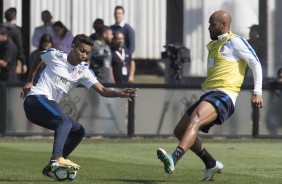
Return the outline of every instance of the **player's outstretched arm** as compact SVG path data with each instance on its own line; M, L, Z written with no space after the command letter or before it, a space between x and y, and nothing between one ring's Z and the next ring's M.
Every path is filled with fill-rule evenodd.
M105 97L113 97L128 98L131 102L131 98L133 97L135 97L138 96L134 93L139 89L135 88L128 88L124 90L120 91L116 91L105 87L104 87L100 82L96 83L91 87L102 96Z
M21 94L21 98L25 98L25 97L30 90L33 85L33 81L37 71L40 66L42 62L40 55L41 54L37 54L33 62L28 76L27 81L23 88L22 89Z

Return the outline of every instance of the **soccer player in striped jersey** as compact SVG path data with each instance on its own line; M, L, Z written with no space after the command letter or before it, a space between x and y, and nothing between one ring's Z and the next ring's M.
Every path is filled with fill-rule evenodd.
M251 98L251 102L254 107L262 108L263 104L262 93L262 71L260 62L254 51L245 39L231 32L230 28L231 22L231 17L227 11L220 10L213 13L209 20L209 30L212 41L207 44L208 52L209 50L207 68L208 66L206 81L202 84L202 88L205 93L197 102L188 109L176 126L174 133L180 142L172 154L167 153L164 149L160 148L157 151L157 155L164 165L165 172L171 174L175 169L176 164L185 153L189 149L195 153L204 163L206 168L204 174L203 180L205 181L213 179L214 174L220 172L224 166L221 162L213 158L203 146L201 141L198 136L199 131L207 133L214 124L220 125L233 114L235 106L236 99L240 90L244 77L246 66L248 64L252 70L254 79L254 87L253 94Z
M88 63L84 62L93 45L93 41L87 36L83 34L75 36L72 43L72 48L69 54L55 49L50 49L40 52L35 58L30 71L27 81L22 90L21 96L24 98L24 108L27 118L33 123L48 129L54 130L54 141L52 155L49 164L41 171L47 176L52 177L52 172L58 167L66 167L70 172L78 170L80 166L67 159L69 155L78 145L84 136L85 132L83 126L78 122L67 115L65 113L59 104L60 98L80 83L89 89L92 88L102 96L107 97L115 97L128 98L136 96L135 93L136 89L129 88L122 91L117 91L106 88L98 81L95 75L89 67ZM46 66L42 72L38 81L34 87L33 82L36 73L43 60Z

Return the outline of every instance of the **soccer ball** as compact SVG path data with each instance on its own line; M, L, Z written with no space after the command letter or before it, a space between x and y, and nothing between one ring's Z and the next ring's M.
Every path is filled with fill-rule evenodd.
M73 172L69 172L68 179L70 180L74 180L76 178L77 172L78 171L71 171Z
M51 172L53 173L55 177L53 177L59 181L68 180L66 179L70 180L74 180L77 174L77 171L75 171L69 172L66 168L62 167L58 167L55 171Z

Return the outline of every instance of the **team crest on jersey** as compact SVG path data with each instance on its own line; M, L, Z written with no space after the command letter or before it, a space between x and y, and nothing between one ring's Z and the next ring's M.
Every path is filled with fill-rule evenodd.
M78 71L78 67L75 67L72 72L71 75L72 78L75 79L77 78L79 70Z
M55 55L56 57L60 59L63 58L63 53L56 52Z
M85 70L85 66L78 66L79 70L80 71L84 71Z

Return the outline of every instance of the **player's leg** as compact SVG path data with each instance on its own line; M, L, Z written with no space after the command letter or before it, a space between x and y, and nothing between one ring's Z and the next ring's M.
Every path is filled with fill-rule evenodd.
M167 153L164 149L160 148L157 150L157 154L158 158L162 161L164 165L164 169L166 173L170 174L174 171L178 160L185 154L185 150L184 150L181 148L177 147L173 153L174 154ZM174 131L174 133L177 139L180 141L185 131L190 120L190 116L186 113L185 113L180 120L177 125ZM198 102L192 106L194 110L194 106L195 107L200 103Z
M207 169L215 167L216 161L208 152L203 146L201 141L199 137L197 136L196 140L192 146L191 146L190 150L194 152L204 163ZM190 121L190 117L188 113L186 113L181 119L175 128L174 133L178 140L180 141L185 131L188 126L188 124ZM177 155L179 155L179 153L177 153L177 148L172 155L173 155L176 166L177 160Z
M192 151L202 160L205 165L206 169L208 169L213 168L216 164L216 160L213 158L202 144L202 143L199 137L197 137L197 138L193 145L190 149Z
M202 160L205 165L204 175L202 179L203 180L207 181L212 180L213 177L215 173L218 173L223 169L224 165L219 161L215 160L203 146L201 141L199 137L197 137L196 141L190 149L191 150Z
M210 123L198 129L206 133L208 133L209 129L214 125L212 124L221 124L233 114L234 110L234 106L232 101L230 97L226 94L220 91L214 91L216 92L211 92L206 94L201 97L200 101L203 100L210 104L215 108L217 112L221 112L217 114L217 118ZM205 163L206 167L204 175L203 180L210 180L212 179L214 174L220 171L221 171L224 166L221 162L215 160L207 151L202 145L201 141L200 140L198 136L190 149L200 157L204 163ZM191 118L188 116L181 121L179 123L176 127L175 133L177 138L181 141L179 142L183 141L184 137L187 132L186 128L191 126L189 123L191 122ZM187 114L191 115L195 112L198 107L199 102L195 103L192 107L188 109ZM186 151L183 148L184 152ZM188 122L187 124L185 123Z
M56 166L60 166L65 167L71 171L73 170L77 170L81 167L79 165L74 163L69 160L66 160L63 154L66 142L73 127L73 123L69 117L65 113L61 107L57 102L53 101L48 101L49 105L58 113L57 117L50 120L48 122L54 129L55 133L54 134L54 141L52 155L51 159L51 163L54 162ZM82 129L83 133L85 132ZM81 140L80 138L79 143Z
M199 137L197 136L195 141L191 147L190 146L190 150L191 150L200 157L206 166L206 168L211 168L215 166L216 160L212 158L205 148L203 146L201 141ZM190 115L187 113L185 113L175 128L174 133L178 140L180 141L182 138L186 130L189 125L187 125L191 122L190 119ZM180 154L182 153L177 153L177 150L182 150L183 148L179 147L181 148L176 149L173 154L175 163L175 165L180 158L178 156L182 155ZM185 153L185 150L182 151Z
M212 180L213 177L215 173L220 173L224 166L220 161L215 160L203 146L201 141L199 137L197 137L196 141L190 149L191 150L202 160L205 165L204 174L204 175L202 179L203 181L207 181Z
M69 167L79 167L78 165L70 162L66 160L62 157L63 153L63 149L67 138L72 127L72 123L64 112L60 106L56 101L48 100L45 96L41 95L30 96L26 97L24 104L24 108L26 113L27 118L32 122L36 124L45 128L50 129L55 131L54 135L54 139L52 155L50 163L53 163Z
M212 122L217 118L217 112L213 106L213 105L205 101L203 101L195 105L195 108L191 115L186 114L182 117L175 130L176 137L181 141L172 155L168 154L165 150L161 149L157 150L158 157L164 164L165 171L168 173L172 173L175 168L175 166L179 159L184 155L186 151L192 147L193 150L198 151L203 148L200 141L197 137L198 131L208 125Z
M181 120L175 130L175 134L177 134L178 139L179 137L180 142L178 146L172 155L176 163L184 154L188 149L191 149L204 163L206 167L206 169L210 169L215 167L217 163L217 161L210 155L208 151L204 148L200 139L197 135L199 130L201 130L204 128L209 128L209 124L214 121L217 117L217 113L216 110L213 105L208 102L204 101L203 101L195 108L196 109L192 112L191 117L195 116L196 120L194 120L187 114L184 118L182 122ZM190 131L196 132L196 136L192 136L189 132ZM205 117L202 115L206 113L210 114ZM199 124L200 123L202 122L203 124L196 125L198 120ZM196 126L197 126L195 131L195 128L193 128L193 122L195 127ZM183 152L179 152L182 148Z
M70 122L72 122L72 127L65 143L63 151L63 157L66 158L67 158L70 153L77 147L83 138L85 134L85 131L83 126L70 117L69 118Z
M215 108L211 103L206 101L202 101L196 108L192 113L190 119L189 124L188 122L187 127L180 141L179 146L185 150L186 151L191 148L194 143L195 142L198 135L198 131L200 130L214 121L217 117L217 112Z

